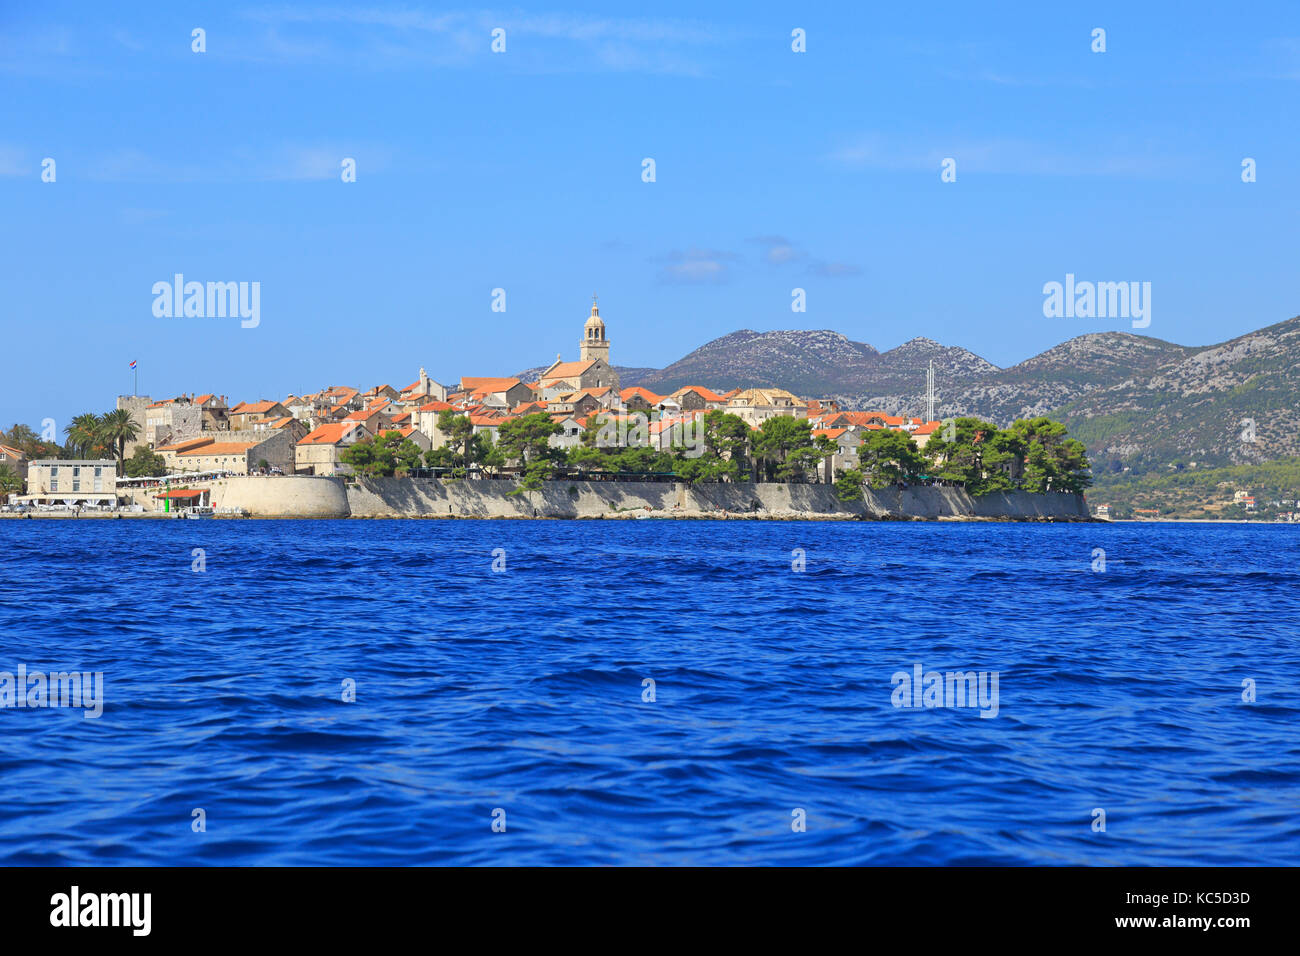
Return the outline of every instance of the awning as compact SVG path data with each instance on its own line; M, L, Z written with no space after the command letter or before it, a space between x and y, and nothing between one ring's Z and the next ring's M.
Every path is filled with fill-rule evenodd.
M155 495L155 499L170 499L174 500L181 499L191 499L200 497L205 492L202 490L173 490L163 494Z

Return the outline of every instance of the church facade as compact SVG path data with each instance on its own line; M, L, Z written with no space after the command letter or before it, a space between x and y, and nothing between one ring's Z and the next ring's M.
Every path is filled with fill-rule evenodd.
M606 336L605 325L599 314L598 307L594 299L591 312L584 324L578 362L564 362L561 355L557 355L556 361L540 375L538 399L550 400L564 394L587 389L612 388L616 394L619 390L619 375L609 363L610 343Z

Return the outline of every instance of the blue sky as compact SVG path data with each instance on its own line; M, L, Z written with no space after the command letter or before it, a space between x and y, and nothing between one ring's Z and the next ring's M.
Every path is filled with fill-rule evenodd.
M830 328L885 350L917 335L968 348L1005 367L1084 331L1130 330L1127 320L1044 318L1042 284L1065 278L1152 282L1152 323L1143 333L1188 345L1215 342L1297 314L1300 6L1292 3L896 4L589 4L488 8L359 2L355 4L0 4L0 290L4 297L0 425L106 409L132 385L128 362L140 360L140 391L158 397L196 390L252 400L336 385L409 384L422 364L436 378L509 373L575 353L592 292L598 292L616 364L661 366L734 329ZM181 272L190 280L261 282L261 325L244 330L236 319L154 318L152 284ZM357 182L340 181L342 158L357 159ZM942 158L957 160L957 182L940 182ZM1241 182L1242 158L1257 160L1258 182ZM506 53L490 52L492 28L506 29ZM794 287L806 289L807 312L790 311ZM206 30L207 53L191 52L193 28ZM793 28L806 30L807 53L791 52ZM1106 29L1106 53L1091 52L1093 28ZM43 158L56 159L56 183L41 182ZM506 313L491 311L493 288L506 289ZM656 160L656 182L641 181L643 158Z

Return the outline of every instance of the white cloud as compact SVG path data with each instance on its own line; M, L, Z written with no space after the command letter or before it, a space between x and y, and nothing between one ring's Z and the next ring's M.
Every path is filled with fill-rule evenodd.
M1136 177L1165 176L1185 163L1180 158L1155 155L1144 145L1125 150L1120 142L1103 151L1077 144L1067 151L1032 141L1008 138L980 140L956 139L941 146L900 137L887 138L877 133L857 138L827 155L830 161L848 168L933 171L937 179L942 161L948 158L956 159L959 182L962 173L1017 174L1052 176L1103 176Z
M848 263L838 262L830 262L818 260L810 264L809 269L812 274L826 278L845 278L860 275L862 270L858 267Z
M187 158L164 157L132 148L114 150L89 160L86 165L88 178L101 181L136 182L243 182L340 180L344 158L356 159L358 179L384 171L391 166L391 153L386 147L376 144L282 144L263 152L244 148L223 156L209 156L200 161Z
M770 265L784 265L803 259L803 253L797 249L793 243L781 236L760 236L750 240L765 247L762 255L765 262Z
M674 251L665 258L667 263L660 273L660 281L671 283L721 283L729 278L729 262L736 257L730 253L714 250L692 248L684 252Z
M248 12L245 19L262 25L266 32L251 42L230 44L234 55L254 59L342 62L381 68L465 66L489 56L492 29L505 28L507 49L499 64L504 68L532 72L616 71L700 75L705 69L689 53L734 39L736 33L692 20L585 16L478 11L446 11L437 14L389 7L352 8L338 7L310 10L279 7Z

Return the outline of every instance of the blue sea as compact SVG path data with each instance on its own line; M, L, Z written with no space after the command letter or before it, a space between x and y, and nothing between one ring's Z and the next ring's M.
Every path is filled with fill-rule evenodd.
M0 520L0 672L103 672L102 716L74 707L0 708L0 863L27 864L943 865L1298 864L1300 856L1300 527L1271 526L623 521L194 521ZM935 706L897 689L919 671L997 674L997 707Z

